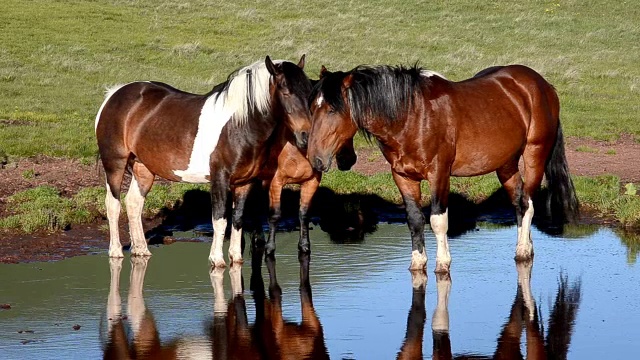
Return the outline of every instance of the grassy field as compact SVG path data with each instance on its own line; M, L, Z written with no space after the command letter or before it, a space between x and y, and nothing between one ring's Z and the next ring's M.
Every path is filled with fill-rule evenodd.
M321 1L161 1L3 0L0 21L0 155L16 158L42 154L94 161L97 150L94 135L94 118L107 86L137 80L159 80L191 92L204 93L226 78L231 71L266 56L294 60L307 53L307 73L315 79L322 63L331 70L349 69L359 64L419 64L456 80L466 79L482 69L497 64L521 63L540 71L558 90L562 105L562 121L565 135L611 140L626 132L640 142L640 8L636 1L477 1L467 0L439 1L396 0L351 2L331 0ZM604 215L617 214L634 223L640 219L638 197L619 197L620 181L608 177L597 179L576 179L580 196ZM37 213L33 221L54 228L94 216L85 205L103 201L99 189L89 189L58 206L60 216ZM346 191L388 191L389 199L398 199L397 191L386 175L365 180L353 175L328 175L323 185ZM484 197L497 182L463 179L453 185L472 199ZM183 187L156 187L146 209L152 212L179 197ZM45 187L10 200L17 204L44 199L40 209L56 202L55 190ZM17 218L2 219L3 227L24 227ZM25 206L24 213L38 212L37 206Z

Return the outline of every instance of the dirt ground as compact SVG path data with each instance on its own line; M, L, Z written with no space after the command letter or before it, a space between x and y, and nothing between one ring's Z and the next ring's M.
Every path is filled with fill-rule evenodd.
M53 158L41 156L33 158L22 159L16 163L8 163L0 158L0 218L8 215L7 198L14 193L42 185L50 185L56 187L63 195L71 196L84 187L103 185L103 176L96 164L86 165L76 160ZM42 233L33 235L24 235L0 231L0 263L10 263L32 261L56 260L71 256L83 254L108 247L108 236L103 223L84 226L77 226L68 231L51 234ZM636 164L640 156L640 143L635 142L631 136L624 136L614 142L604 142L587 139L566 138L566 151L572 175L592 175L613 174L619 176L623 182L640 182L640 165ZM369 175L389 170L389 166L378 150L357 151L359 159L352 170Z

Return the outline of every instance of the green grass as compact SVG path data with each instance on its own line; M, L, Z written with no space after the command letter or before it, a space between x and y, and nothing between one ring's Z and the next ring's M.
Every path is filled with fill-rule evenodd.
M563 105L562 118L566 135L611 139L625 132L640 138L639 112L640 72L639 68L640 9L635 2L585 1L539 1L521 2L456 0L427 2L394 0L365 2L313 1L154 1L6 0L2 4L0 48L0 119L22 120L13 124L0 124L0 151L16 157L42 154L90 159L96 152L93 130L94 116L102 101L105 87L118 83L149 79L164 81L184 90L203 93L222 80L233 70L270 54L274 58L297 59L303 53L308 54L307 73L316 78L321 63L331 70L347 69L362 63L410 64L419 61L421 65L443 73L455 81L468 78L481 69L496 64L523 63L539 71L557 87Z

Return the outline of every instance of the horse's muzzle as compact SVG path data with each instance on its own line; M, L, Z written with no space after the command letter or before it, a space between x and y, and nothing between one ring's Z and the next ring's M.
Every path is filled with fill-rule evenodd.
M309 137L308 132L304 131L303 131L298 134L296 134L296 145L299 149L303 150L307 149Z
M328 161L323 161L320 157L316 156L313 161L312 163L312 167L317 171L322 172L328 172L329 169L331 164L331 159L330 157Z

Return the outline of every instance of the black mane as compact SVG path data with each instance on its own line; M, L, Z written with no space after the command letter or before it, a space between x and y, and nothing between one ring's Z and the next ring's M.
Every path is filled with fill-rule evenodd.
M410 67L381 65L382 66L359 66L348 72L337 72L329 73L322 77L312 90L311 99L321 94L334 111L344 113L346 106L342 93L343 80L350 74L353 76L351 86L348 91L350 111L352 120L362 129L365 121L369 118L380 118L389 123L403 119L414 104L414 98L422 94L424 87L429 81L427 77L421 75L423 69L417 66Z

